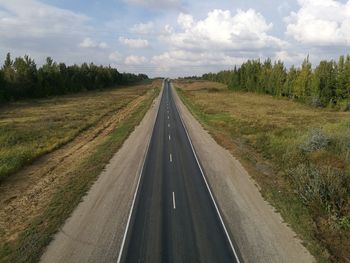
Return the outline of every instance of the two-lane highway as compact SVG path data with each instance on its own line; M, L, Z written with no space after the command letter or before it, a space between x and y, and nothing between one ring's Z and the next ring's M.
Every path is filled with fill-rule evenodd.
M239 262L239 257L230 239L201 169L174 102L169 82L165 80L163 93L154 129L142 172L135 204L132 209L132 214L121 250L119 260L125 262Z

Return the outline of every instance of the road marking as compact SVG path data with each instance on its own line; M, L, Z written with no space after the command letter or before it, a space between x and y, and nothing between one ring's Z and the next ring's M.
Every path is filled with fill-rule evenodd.
M224 231L229 242L231 249L233 252L237 263L239 263L241 262L239 258L238 254L235 249L232 241L228 233L227 229L223 220L220 212L214 198L208 183L205 176L202 168L199 161L196 153L193 146L192 142L185 125L181 115L180 114L177 106L175 103L175 108L179 115L181 122L182 125L185 131L187 137L190 143L190 145L194 154L197 164L200 170L205 183L208 190L213 203L215 207L217 213L219 217L221 223L224 229Z
M168 124L168 127L170 127L170 124Z
M137 195L140 187L140 185L142 174L144 168L150 145L152 137L153 136L150 136L147 142L146 148L143 157L142 164L138 171L138 176L136 188L133 197L132 203L129 212L127 222L124 233L122 241L122 243L119 249L119 253L117 261L117 263L120 263L122 258L124 248L126 241L127 236L129 229L131 218L134 208L136 200ZM158 108L152 129L151 133L152 135L155 128L155 122L159 114L160 110L160 103L159 101Z
M176 207L175 194L176 193L172 192L173 202L173 208L175 211Z
M169 115L168 118L169 120Z
M169 142L171 140L171 136L169 134Z
M172 162L172 154L170 154L169 159L170 157L170 162Z

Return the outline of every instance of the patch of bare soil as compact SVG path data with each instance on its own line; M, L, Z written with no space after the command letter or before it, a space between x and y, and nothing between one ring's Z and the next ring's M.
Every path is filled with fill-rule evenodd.
M84 155L90 152L100 143L116 128L119 123L131 114L146 97L146 94L135 99L123 108L104 117L94 126L78 135L74 140L59 149L40 158L32 164L26 167L16 174L13 175L0 185L0 243L2 244L15 239L28 225L35 216L37 216L48 203L54 192L65 184L70 177L70 173L71 169L81 162Z

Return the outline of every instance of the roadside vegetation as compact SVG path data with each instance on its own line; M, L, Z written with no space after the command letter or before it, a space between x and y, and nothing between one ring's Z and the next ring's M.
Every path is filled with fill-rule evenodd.
M242 92L238 91L234 92L225 85L207 81L182 80L174 83L182 100L194 115L210 133L219 144L231 151L232 154L240 159L250 173L258 183L265 198L272 203L303 240L305 245L320 262L349 262L350 256L350 112L344 112L327 109L316 108L284 98L275 98L269 95Z
M46 99L30 100L12 103L0 108L0 182L7 177L17 171L25 165L30 163L38 157L55 149L75 138L80 132L90 127L108 113L115 111L124 107L132 100L145 93L147 89L134 87L108 90L99 92L94 92L82 93L75 95L53 97Z
M337 62L333 60L329 61L321 61L313 70L308 58L305 59L301 67L297 68L293 66L287 70L282 61L278 61L273 63L268 59L263 62L259 60L250 60L243 64L238 68L235 66L233 70L228 70L217 73L204 74L203 79L220 82L226 84L230 89L238 91L247 91L273 95L279 97L286 97L295 100L317 107L328 107L340 110L345 110L350 111L350 55L346 56L341 56Z
M0 127L1 131L0 144L5 146L0 149L1 157L2 180L0 186L2 188L0 214L0 262L37 262L43 251L59 228L69 216L109 161L128 136L140 122L160 90L160 81L147 84L75 94L45 99L29 100L18 102L10 103L0 108ZM58 160L51 163L47 161L41 162L38 156L46 154ZM11 195L19 185L23 189L20 193L16 192L16 196ZM32 190L39 185L39 190L33 194ZM34 162L29 168L26 164ZM59 155L55 155L56 151L61 151ZM28 169L22 174L22 169ZM24 188L23 183L29 185Z
M55 63L52 58L48 57L45 64L38 68L34 60L27 56L12 59L10 53L8 53L3 65L0 70L0 102L11 101L27 98L42 98L55 95L69 94L74 93L91 90L99 90L120 85L132 84L149 78L143 74L136 75L129 73L120 73L116 68L94 65L94 63L68 66L64 63Z

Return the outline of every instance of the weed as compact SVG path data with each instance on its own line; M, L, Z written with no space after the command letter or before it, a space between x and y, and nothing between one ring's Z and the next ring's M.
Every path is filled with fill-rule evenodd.
M328 145L330 141L328 137L322 130L317 128L314 128L310 130L304 142L301 146L301 149L306 152L311 152L323 149L325 149Z

